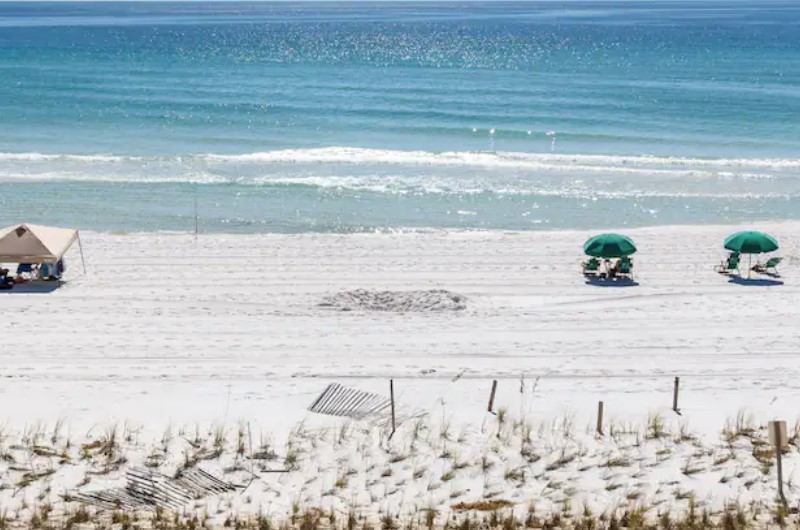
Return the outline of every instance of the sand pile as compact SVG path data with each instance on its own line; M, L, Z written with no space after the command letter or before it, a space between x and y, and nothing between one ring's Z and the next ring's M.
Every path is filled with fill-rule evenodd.
M331 296L324 298L320 306L331 307L344 311L362 310L367 311L412 312L458 311L466 309L466 297L446 290L383 291L373 291L362 289L343 291Z

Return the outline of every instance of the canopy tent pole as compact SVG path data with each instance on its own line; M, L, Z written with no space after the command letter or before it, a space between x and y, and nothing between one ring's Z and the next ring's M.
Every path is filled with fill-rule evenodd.
M79 246L81 258L83 268L84 276L86 273L86 269L84 255L82 247L82 245L79 233L78 232L77 238Z

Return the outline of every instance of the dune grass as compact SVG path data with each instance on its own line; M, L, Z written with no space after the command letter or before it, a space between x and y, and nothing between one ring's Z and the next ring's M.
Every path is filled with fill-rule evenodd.
M601 530L617 528L679 530L718 528L725 530L800 525L797 515L775 504L774 450L768 445L767 428L743 412L727 422L716 439L691 434L686 423L652 414L642 423L610 424L607 436L596 436L590 425L582 435L570 416L535 424L529 419L512 419L507 412L479 428L453 425L446 417L439 426L432 418L402 424L391 439L385 429L349 422L319 429L298 424L280 445L259 430L254 438L249 424L171 427L150 441L129 425L98 426L81 437L71 433L63 421L51 427L35 423L17 432L4 426L0 432L0 530L15 528L57 529L62 528L188 529L211 528L330 530L522 528ZM238 492L197 499L181 510L105 509L77 504L71 493L118 485L129 467L143 465L168 475L190 466L204 466L227 480L242 486ZM697 484L748 494L748 505L712 502L707 493L695 503ZM800 436L793 436L786 458L793 458Z

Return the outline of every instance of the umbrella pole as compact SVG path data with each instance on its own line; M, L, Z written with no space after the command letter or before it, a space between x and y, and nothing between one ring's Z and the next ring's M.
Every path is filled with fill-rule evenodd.
M749 256L748 275L748 279L750 279L751 270L752 260L752 254L747 255Z

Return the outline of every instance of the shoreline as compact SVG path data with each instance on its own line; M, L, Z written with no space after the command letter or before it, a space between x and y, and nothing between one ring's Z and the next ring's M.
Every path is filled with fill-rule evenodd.
M286 232L265 231L261 232L241 232L199 231L196 235L201 238L226 237L311 237L323 236L340 237L369 235L382 236L424 235L493 234L522 235L555 233L560 234L583 234L587 237L606 232L618 232L624 234L630 232L643 232L655 230L699 230L718 231L729 229L732 233L742 229L767 230L775 227L780 228L795 224L800 230L800 218L794 219L759 220L751 222L733 221L729 223L688 224L661 224L629 226L611 225L589 228L555 228L551 227L533 228L526 230L507 229L463 228L411 227L381 228L367 231L333 232L312 231ZM188 236L195 237L193 230L128 230L110 230L80 229L81 233L105 236L144 236L149 235Z

